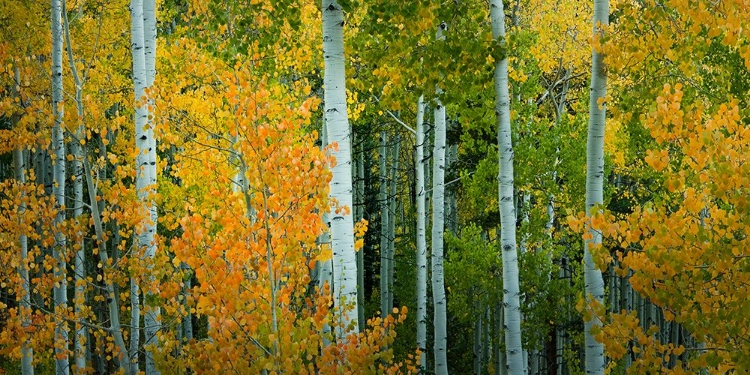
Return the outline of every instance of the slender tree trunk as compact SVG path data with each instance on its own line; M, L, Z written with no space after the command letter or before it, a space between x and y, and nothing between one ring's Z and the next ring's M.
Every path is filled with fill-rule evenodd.
M356 258L354 247L352 204L352 193L350 133L347 111L345 80L345 63L343 39L343 30L344 20L342 8L335 0L322 0L324 71L324 112L329 139L329 145L337 145L331 150L337 164L331 168L333 176L330 185L330 197L340 206L331 210L330 224L333 256L334 300L342 328L336 329L336 337L340 343L346 338L346 327L353 326L353 333L358 333L357 279Z
M63 27L67 49L68 61L75 84L75 97L77 113L80 123L70 144L71 152L73 156L72 167L74 177L73 184L73 190L74 200L73 215L76 220L83 214L83 169L82 160L84 156L83 148L80 142L84 135L82 89L82 81L75 64L70 35L70 26L68 20L65 0L62 3L64 23ZM83 233L78 233L78 250L75 255L75 261L74 265L75 279L74 311L76 319L75 349L74 353L77 372L85 371L86 365L86 352L87 330L79 320L84 319L81 315L81 307L87 305L85 290L86 279L85 258L85 244L83 238Z
M229 159L230 164L237 164L237 171L234 175L232 179L232 192L237 193L242 192L245 186L245 179L246 171L244 165L241 160L241 155L238 149L237 145L240 137L236 134L234 135L230 135L231 149L232 150ZM236 105L234 110L237 111Z
M501 349L505 346L504 311L503 303L499 303L496 305L495 328L496 326L497 343L495 347L495 375L503 375L508 374L507 359L505 352Z
M366 321L365 317L364 286L364 276L365 272L364 263L364 247L357 251L357 291L358 321L360 331L364 331ZM364 219L364 212L365 200L364 196L365 192L364 179L364 150L363 143L360 143L360 147L357 166L357 203L356 201L357 211L356 220L359 221Z
M425 144L424 129L423 130L425 105L423 96L420 96L417 103L416 144L416 158L415 162L417 211L416 259L417 267L417 313L416 317L417 327L417 347L421 351L420 358L420 365L422 369L426 369L427 337L427 259L426 236L426 203L424 145Z
M528 243L529 234L527 229L529 221L530 199L530 194L519 190L515 196L518 198L516 216L518 220L518 212L521 212L521 216L520 227L523 228L519 246L518 247L518 253L522 255L528 251L527 243ZM523 348L523 361L525 368L525 373L531 371L531 373L536 375L534 367L536 365L538 370L538 361L536 357L538 356L538 350L535 348ZM530 309L534 307L534 302L530 300L526 300L524 303L528 305ZM521 313L521 319L522 323L526 319L525 314Z
M267 265L267 270L269 278L271 297L269 302L271 314L271 333L276 337L278 337L277 297L278 291L278 284L273 267L273 257L272 234L268 220L264 220L263 224L265 228L266 259ZM262 190L264 218L270 218L271 214L268 209L268 189L264 186ZM278 339L274 339L272 343L272 352L274 359L277 358L278 348ZM248 198L251 192L247 189L244 193L246 197L246 202L250 201ZM248 220L252 220L250 207L247 207Z
M381 317L386 317L390 312L390 308L388 305L388 290L389 286L388 279L389 259L388 254L389 244L388 233L390 217L387 176L387 135L385 131L381 131L380 135L379 160L379 174L380 178L379 193L379 198L381 217L380 240L380 305Z
M155 75L156 33L155 4L154 0L131 0L131 27L135 108L136 144L138 151L136 158L136 188L138 197L146 214L138 236L138 244L144 252L143 257L153 259L157 250L155 240L157 217L157 210L151 194L156 184L156 141L150 119L150 105L154 104L147 91L153 83ZM136 279L131 279L131 296L132 300L131 321L131 340L130 355L137 369L139 342L140 306L139 289ZM157 346L157 335L160 327L158 306L145 306L144 329L145 345ZM146 374L157 374L151 351L146 351ZM149 269L146 276L149 281L154 280ZM147 297L154 291L146 290Z
M586 194L586 212L589 217L594 207L603 203L604 156L603 148L606 112L606 88L607 78L602 54L593 47L592 52L592 71L590 93L589 123L587 147ZM585 298L587 303L594 301L601 304L604 298L604 285L601 271L597 268L593 260L590 248L600 245L602 240L601 233L590 228L584 240L584 274ZM600 318L594 314L593 319L584 322L585 348L585 369L587 374L603 374L605 366L603 351L603 344L597 341L591 333L591 329L602 324ZM593 34L595 39L602 37L609 18L609 0L594 0Z
M56 374L69 374L68 337L68 330L66 320L62 317L67 314L67 267L66 254L67 240L61 228L66 216L65 209L65 194L66 150L64 140L63 120L64 116L62 70L62 49L63 41L62 18L62 5L61 0L51 0L52 61L52 102L54 118L54 123L52 135L52 151L54 156L53 173L53 191L56 201L58 212L55 222L55 244L53 250L53 257L56 263L54 267L55 286L53 291L55 310L55 362Z
M510 121L510 112L508 82L508 61L507 56L496 63L494 80L495 84L496 102L495 106L498 128L499 172L498 178L499 186L499 206L501 218L501 248L503 268L504 310L505 340L508 371L512 374L526 373L526 368L524 364L521 334L521 322L518 256L516 242L516 214L513 202L514 184L513 151ZM505 45L505 18L503 4L501 0L492 0L490 4L490 13L492 21L492 35L500 44Z
M97 350L94 361L95 365L96 373L101 374L105 374L105 359L106 353L100 350ZM105 321L105 313L103 308L98 308L96 312L97 321ZM93 339L92 345L97 345L102 343L102 340L94 336L94 341ZM129 367L124 367L125 371L125 374L130 374ZM125 352L124 356L127 357L127 352Z
M392 163L389 197L389 203L388 210L389 214L388 229L387 233L388 237L388 247L387 256L388 260L387 277L387 306L390 312L394 305L394 282L395 260L395 229L397 202L396 198L399 167L400 141L400 135L397 133L394 146L392 150L393 154L391 159Z
M149 184L148 164L149 132L147 127L148 121L148 112L147 103L142 100L145 95L145 89L147 84L144 48L144 25L143 0L131 0L130 10L131 14L131 47L133 63L133 71L134 93L136 146L137 150L136 159L136 191L144 211L148 212L148 192L146 188ZM139 367L140 329L140 289L136 278L132 276L130 281L131 313L130 351L129 355L132 366L136 371ZM148 217L143 219L142 226L137 237L139 247L143 249L150 245Z
M492 339L491 331L492 323L492 319L491 308L483 304L483 312L481 312L484 316L482 328L483 339L482 350L482 374L486 373L487 366L490 360L490 351Z
M107 296L107 303L110 323L109 330L113 337L115 345L119 351L119 355L114 356L116 361L120 363L126 374L133 374L137 373L137 364L131 362L128 358L128 351L123 338L119 314L120 310L118 305L118 301L113 283L107 276L105 271L104 280ZM94 184L91 168L88 162L87 158L83 158L84 176L86 180L92 219L94 223L94 229L96 234L97 250L99 257L99 262L105 267L110 263L106 243L105 236L98 205L97 194L97 190Z
M83 129L81 125L76 132L76 139L71 142L71 150L74 157L73 164L73 170L76 178L73 182L74 204L73 217L77 219L83 214L83 170L82 166L83 150L77 140L83 138ZM88 305L85 292L86 280L85 255L85 244L83 233L79 233L78 244L78 250L75 255L75 315L77 320L85 319L81 316L81 307ZM86 356L87 328L82 324L76 322L75 351L75 360L77 368L82 372L86 366ZM80 91L76 96L80 99Z
M431 256L432 274L432 291L434 307L434 359L435 375L448 375L447 360L447 320L446 313L447 303L444 284L443 255L445 196L445 183L444 179L445 169L446 137L446 109L436 96L434 113L435 135L433 158L433 171L432 208L433 212L432 229L432 252ZM448 27L442 22L438 28L437 41L443 40L442 31ZM438 87L437 94L442 93Z
M633 311L633 293L632 286L630 283L630 277L634 271L630 270L625 278L623 278L623 287L621 291L622 295L622 300L623 308L627 313ZM624 363L625 369L627 369L631 366L632 362L632 356L630 352L625 354Z
M29 265L28 254L28 240L25 234L19 234L20 262L18 268L21 279L23 293L20 297L19 307L21 320L21 326L25 329L31 325L31 321L30 317L31 313L30 286L30 282L28 270ZM22 337L21 350L21 371L22 375L34 375L34 369L32 364L33 360L33 348L29 343L26 337ZM15 177L19 184L23 186L26 182L25 177L25 171L24 152L21 148L13 150ZM18 209L19 215L24 215L26 211L26 205L22 200Z
M558 357L558 353L561 351L559 337L561 325L559 321L552 324L552 331L546 347L546 356L547 374L556 374L561 364L562 356ZM550 241L551 246L553 242L555 215L554 194L550 194L546 210L548 218L545 228ZM552 257L552 253L551 249L548 253L548 261L554 265ZM554 183L556 176L556 172L553 171L552 178ZM547 280L551 280L554 275L550 273Z
M326 284L328 287L328 296L332 295L330 288L333 288L333 274L332 259L322 261L318 261L316 264L318 287L321 292L325 290ZM322 329L322 342L323 346L328 346L331 344L328 338L330 336L331 328L327 322ZM321 134L321 148L328 144L328 136L326 122L324 117ZM319 242L322 247L331 245L331 240L330 233L326 231L321 234L319 238ZM322 214L322 218L323 222L328 223L330 214L329 212L325 211Z
M48 175L50 161L50 157L46 146L39 140L36 143L33 157L35 179L35 183L39 186L43 186L45 195L51 195L51 176ZM34 264L43 264L45 257L51 253L48 246L45 245L45 239L48 235L41 225L36 225L36 232L37 238L36 245L40 250L34 254ZM32 305L39 306L46 306L42 294L32 289L31 299ZM45 272L43 267L35 267L30 276L30 281L36 277L41 278ZM37 132L42 131L38 125L36 129Z
M446 205L445 226L447 230L454 234L458 231L458 217L457 200L455 192L455 189L448 189L446 192ZM447 170L453 170L453 166L457 159L458 146L456 144L447 146L446 155L446 166ZM455 126L455 121L450 123Z
M484 320L483 306L480 300L475 300L475 311L474 315L475 319L474 324L473 351L474 360L473 367L473 373L477 375L482 374L484 361L483 355L484 351L484 336L483 329L484 325L483 318Z
M21 321L21 326L25 331L31 324L31 294L29 273L28 244L28 238L22 231L18 237L20 254L18 270L21 280L21 294L19 297L19 313ZM34 375L34 369L32 364L34 355L33 348L29 343L28 337L21 337L21 375ZM13 150L13 161L15 178L19 185L25 188L26 180L26 165L25 150L22 148L17 148ZM20 83L20 72L19 68L16 64L14 67L14 75L15 81L13 87L13 93L15 97L21 100L20 92L18 92L18 86ZM24 225L23 216L26 212L26 205L23 198L18 208L18 214L21 219L19 223L22 227ZM18 121L14 118L14 126Z
M145 62L146 89L151 89L154 83L156 71L155 66L157 27L156 29L156 5L155 0L143 0L144 46L143 50ZM152 185L155 191L157 181L156 154L157 142L153 130L152 107L154 103L149 92L148 95L147 120L148 124L147 137L148 142L146 172L147 184ZM146 306L144 320L144 329L145 345L154 347L158 346L158 333L161 329L160 316L160 306ZM146 247L145 257L153 259L157 250L154 236L157 230L157 210L153 198L149 198L148 207L150 220L148 224L145 241L140 244ZM148 349L145 354L145 367L147 375L159 374L155 366L152 351ZM155 285L153 276L149 269L147 277L151 284ZM147 290L147 297L151 296L155 291Z

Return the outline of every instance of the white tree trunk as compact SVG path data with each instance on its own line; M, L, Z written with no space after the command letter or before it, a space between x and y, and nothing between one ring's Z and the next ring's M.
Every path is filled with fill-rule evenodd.
M512 374L526 373L526 367L524 362L522 345L518 258L516 242L516 215L513 198L514 190L513 148L510 121L510 113L508 81L508 59L506 57L496 63L494 76L496 100L495 108L498 127L499 174L498 178L499 186L499 207L501 218L501 248L503 268L504 310L505 341L508 372ZM492 22L492 35L500 44L505 44L505 18L502 0L492 0L490 4L490 14Z
M236 193L242 192L245 186L245 179L246 171L242 162L241 161L241 156L240 152L237 148L238 141L239 139L237 135L232 135L234 136L230 136L231 148L232 152L230 155L229 160L232 165L237 164L238 168L235 174L232 179L232 191Z
M339 208L333 208L330 213L330 226L333 256L334 300L337 315L342 325L336 331L336 337L340 342L345 339L347 327L351 326L354 333L359 333L357 318L357 275L353 228L351 163L350 134L347 111L345 80L345 63L343 37L344 18L341 6L334 0L323 0L322 8L323 28L324 80L324 115L330 144L337 145L331 151L336 160L332 170L333 175L330 184L330 198L335 201Z
M31 325L31 317L30 280L28 270L29 265L28 254L28 239L26 235L22 233L19 236L19 264L18 269L22 284L21 286L22 294L19 299L19 313L21 321L21 326L25 329ZM13 149L13 159L15 179L23 187L26 183L26 164L25 151L21 148ZM34 369L32 364L33 360L33 348L27 341L27 337L22 337L21 348L21 375L34 375ZM14 68L15 81L12 89L14 96L20 100L21 96L17 89L20 82L20 71L17 65ZM26 211L26 205L23 198L18 208L18 214L22 217ZM19 224L23 225L23 220Z
M30 316L31 312L30 289L28 269L28 239L24 233L19 236L20 253L18 270L21 278L22 288L22 295L20 296L19 305L21 321L21 326L25 329L31 325L31 321ZM33 348L29 344L24 336L21 345L21 371L22 375L34 375L34 369L32 365L33 357ZM19 184L25 185L25 173L24 152L21 148L13 150L15 177ZM18 209L19 215L23 215L26 210L26 206L22 199Z
M398 173L399 165L400 141L400 135L397 133L391 159L392 161L389 197L389 204L388 208L389 218L387 235L388 237L388 247L387 256L388 262L386 283L387 281L387 307L391 310L394 305L394 282L395 260L395 229L397 202L396 198L397 190Z
M79 218L83 212L83 180L81 176L83 175L82 159L84 156L83 149L78 141L83 137L83 128L81 125L76 132L76 136L70 144L71 152L74 156L73 163L73 172L76 178L73 182L74 207L73 212L74 218ZM79 248L75 255L75 313L76 319L83 319L81 316L81 307L87 305L85 292L86 280L85 255L85 242L81 232L78 244ZM78 369L83 370L86 366L86 352L87 330L83 324L76 323L75 348L75 362ZM80 90L76 95L77 101L80 97ZM79 109L79 116L82 116L82 111ZM78 107L83 106L79 100Z
M156 7L155 0L143 0L143 25L144 31L143 38L146 84L145 89L151 89L154 82L156 71L155 64L157 31L156 22ZM146 120L148 124L147 137L148 146L147 150L146 181L149 185L154 185L154 190L157 182L156 155L157 142L153 132L153 120L151 114L153 114L153 100L149 94ZM159 344L157 335L161 328L159 306L151 306L146 308L144 319L144 336L146 345L155 346ZM150 199L148 203L148 208L150 220L147 231L147 237L142 240L141 245L146 247L145 257L153 259L157 250L154 236L157 231L157 209L154 201ZM159 374L156 369L151 351L145 351L145 364L146 374ZM148 278L153 281L153 277L149 271ZM153 292L149 291L149 296Z
M590 111L587 146L586 183L586 213L590 217L592 207L603 203L604 155L603 149L606 111L606 103L598 101L606 99L606 86L607 78L602 54L592 48L592 71L590 91ZM589 235L594 237L589 240L584 240L584 273L585 295L587 303L593 299L603 304L604 292L603 277L600 270L595 266L589 247L600 245L602 240L601 233L589 229ZM603 374L605 366L603 351L603 344L597 341L590 332L593 327L602 325L599 317L595 316L592 320L584 323L585 344L585 369L587 374ZM609 0L594 0L593 32L595 38L603 35L603 27L608 26L609 12Z
M149 233L151 228L148 222L150 215L148 207L148 192L145 188L149 185L148 160L149 147L148 110L147 105L142 99L145 95L145 89L147 84L144 48L144 31L143 0L131 0L130 10L131 14L131 47L133 63L134 102L135 142L137 150L136 161L136 189L138 198L141 202L142 208L149 214L144 219L139 229L137 239L139 247L144 248L148 247L150 243L149 239L153 237L153 233ZM131 310L130 350L129 355L132 368L137 371L139 367L138 360L138 355L140 344L140 288L135 278L131 278L130 284Z
M389 244L389 223L390 219L387 176L387 135L385 131L381 131L380 136L380 142L378 158L379 160L379 195L378 200L380 204L381 219L380 236L380 305L381 317L386 317L390 312L391 307L388 306L388 301L389 285L388 280L389 258L388 254Z
M417 309L416 313L417 331L417 347L421 350L420 361L420 366L426 370L427 336L427 257L426 234L426 200L424 146L425 142L424 131L424 119L425 105L423 96L420 96L417 103L416 136L416 158L415 162L417 210L416 256L417 270Z
M150 88L153 84L155 79L156 69L155 65L156 47L157 28L156 21L156 7L155 0L143 0L144 36L144 53L146 73L146 87Z
M64 114L63 102L62 57L63 34L62 25L62 5L61 0L51 0L52 62L52 102L54 118L51 147L54 159L53 170L53 192L58 210L55 225L59 228L65 219L65 194L66 150L64 140L63 118ZM67 314L67 294L66 255L67 239L60 229L55 230L55 244L53 250L53 257L56 263L54 269L55 285L53 290L55 310L55 359L56 374L69 374L68 345L68 330L66 321L63 316Z
M82 82L75 64L70 35L70 28L65 1L63 0L62 9L64 21L63 27L67 48L68 61L75 84L75 97L77 113L80 123L70 144L70 149L73 156L72 165L73 175L77 177L73 181L73 192L74 200L73 215L76 220L82 215L83 211L83 168L82 162L84 155L83 148L80 142L84 133L83 117ZM75 278L74 312L77 320L82 320L81 313L81 306L87 306L85 292L86 277L85 262L85 245L82 233L78 233L79 240L77 244L79 248L75 255L74 271ZM77 371L85 371L86 365L86 349L87 331L82 322L76 322L75 345L74 355Z
M448 375L447 362L447 326L446 307L447 303L444 285L443 254L445 199L445 183L444 179L445 171L446 136L446 110L440 100L436 97L434 113L435 135L433 157L433 171L432 208L433 212L432 227L432 251L431 255L432 277L432 292L434 307L434 370L437 375ZM438 27L437 40L443 40L442 32L446 27L444 22ZM436 93L440 94L441 90L438 88Z

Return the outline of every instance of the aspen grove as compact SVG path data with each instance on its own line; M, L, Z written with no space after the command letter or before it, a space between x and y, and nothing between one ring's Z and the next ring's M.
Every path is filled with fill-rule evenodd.
M462 0L458 1L292 0L0 0L0 374L524 374L742 374L750 371L750 171L750 0Z

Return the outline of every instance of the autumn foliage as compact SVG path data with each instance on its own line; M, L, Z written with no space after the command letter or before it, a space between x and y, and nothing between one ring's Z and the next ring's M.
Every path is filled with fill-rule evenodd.
M344 15L346 98L352 155L353 205L347 208L329 198L336 144L326 145L322 11L319 1L158 0L154 84L135 98L129 1L64 0L62 16L62 105L51 107L52 44L49 1L0 1L0 257L0 373L22 373L24 358L36 373L50 373L67 358L70 373L135 373L146 368L150 352L162 374L363 374L431 373L435 365L430 301L419 302L417 263L431 254L432 240L420 237L418 214L429 222L435 209L417 213L417 198L431 197L436 170L416 168L432 165L436 102L448 115L445 175L445 260L446 353L449 372L502 370L506 353L500 236L496 110L492 75L496 62L507 57L510 130L513 146L514 184L512 203L518 247L522 347L530 373L579 373L585 360L583 321L601 320L591 333L604 345L607 373L744 373L750 371L750 221L750 32L747 0L609 1L609 24L592 38L592 1L505 1L506 39L492 39L487 1L337 1ZM604 141L603 202L584 214L586 141L592 48L604 58L608 94L592 101L607 111ZM357 282L358 326L343 326L341 315L353 308L333 299L333 251L327 212L354 216L354 249L358 251ZM589 249L607 287L602 302L585 302L581 242L600 232L604 240ZM65 136L64 200L57 203L52 130L57 112ZM156 182L136 192L139 154L156 149ZM147 110L154 149L136 148L135 110ZM161 328L149 345L146 314L158 311ZM155 255L150 258L139 236L153 224ZM57 306L53 290L67 281L67 306ZM378 293L399 308L379 314ZM414 117L419 112L426 132L416 138ZM424 139L422 160L416 160L416 139ZM145 206L156 207L158 220L152 223ZM427 319L413 317L419 305ZM427 342L417 343L420 327Z
M660 307L667 322L677 322L692 334L701 345L685 356L686 347L654 339L660 327L652 325L646 332L641 331L635 314L626 312L612 315L612 322L598 335L607 345L610 356L614 359L622 358L629 344L640 354L633 370L666 372L672 355L680 359L670 371L686 374L700 368L710 368L722 373L750 366L746 312L749 307L746 288L749 276L746 264L747 233L744 229L748 212L747 189L750 182L747 161L750 149L750 131L739 123L740 117L737 102L721 105L710 113L701 103L684 103L681 83L674 86L665 85L656 103L656 109L643 119L655 142L655 148L647 152L646 161L668 194L635 210L622 220L596 225L616 244L619 275L624 276L631 272L629 279L633 289Z

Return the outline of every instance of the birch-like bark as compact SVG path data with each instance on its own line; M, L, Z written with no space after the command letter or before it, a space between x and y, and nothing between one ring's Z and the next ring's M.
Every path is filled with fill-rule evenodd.
M149 90L153 87L156 72L155 65L157 29L156 24L156 7L155 0L143 0L143 26L144 30L143 41L143 50L145 62L145 81L144 93L148 98L148 107L146 107L148 128L146 132L148 145L145 171L146 183L154 187L157 182L156 157L157 142L153 130L152 107L154 103ZM161 328L159 306L150 306L145 308L144 325L144 332L145 344L154 347L158 345L158 339L157 335ZM157 250L154 236L157 230L157 211L155 203L151 197L148 201L149 220L146 232L146 236L141 243L141 246L145 246L146 250L144 255L148 258L153 259ZM146 374L159 374L155 366L152 352L148 349L145 354L145 364ZM149 269L147 277L153 283L154 278ZM148 290L146 296L150 296L154 291Z
M521 334L521 322L518 256L516 241L516 215L513 198L514 190L513 148L510 121L510 110L508 80L508 61L507 56L496 62L494 77L496 98L495 107L498 131L499 172L498 176L499 190L499 207L501 218L501 249L503 268L503 288L505 341L508 372L512 374L524 374L528 371L524 361ZM490 13L492 24L492 35L501 44L505 45L505 16L502 0L491 0L490 5Z
M109 329L120 355L115 357L115 360L120 363L126 374L137 374L137 363L131 363L126 345L123 338L119 312L118 299L115 292L115 288L110 278L105 274L104 281L107 294L107 304L108 308L110 325ZM89 198L89 206L91 210L91 216L94 223L94 227L99 258L99 262L105 267L109 264L109 257L104 236L104 231L99 210L97 195L97 189L93 181L92 171L87 159L83 157L84 175L86 181Z
M432 168L429 167L432 163L433 154L432 154L434 142L434 134L430 134L434 132L434 126L428 126L424 130L424 142L423 149L425 154L423 163L425 167L424 171L425 179L425 187L432 187ZM431 209L428 205L425 212L425 219L426 225L431 225ZM432 193L431 189L426 189L425 198L427 203L432 201ZM432 110L429 103L425 101L425 111L426 113ZM431 270L431 266L429 263L429 257L428 259L428 266ZM431 304L431 301L427 302Z
M424 119L425 105L423 95L418 98L417 108L416 129L415 133L416 139L416 161L415 159L417 221L416 248L417 278L417 313L416 317L417 327L417 348L421 351L420 358L420 365L422 369L426 369L427 337L427 257L426 234L426 209L425 166L424 149L425 140L424 133Z
M322 261L318 261L316 264L318 286L320 291L324 291L327 284L328 286L328 296L331 297L331 289L333 286L333 274L332 259ZM325 323L322 329L322 343L325 348L331 344L328 338L330 336L331 328L329 324ZM329 231L324 231L319 238L319 242L322 247L331 245L331 239ZM321 134L321 148L328 144L328 135L326 123L324 117ZM322 221L328 224L330 215L328 211L324 211L322 214Z
M19 235L19 263L18 270L21 280L21 293L19 300L19 312L21 323L21 327L25 330L31 326L31 296L30 281L28 269L29 265L28 252L28 237L22 231ZM15 178L19 185L24 186L26 183L26 165L25 150L22 148L17 148L13 150L13 161ZM33 360L33 348L29 343L26 337L21 337L21 375L34 375L34 369L32 364ZM20 83L20 71L17 65L14 68L14 75L15 81L13 85L13 95L20 100L21 97L17 87ZM18 209L18 214L20 219L19 224L22 228L24 225L24 216L26 212L26 205L24 199L21 199ZM14 125L18 122L15 118Z
M356 259L357 261L357 289L358 321L360 331L364 331L366 322L364 309L365 305L364 298L364 276L365 272L364 263L364 247L357 251ZM356 220L359 221L364 218L364 208L365 200L364 196L365 192L364 179L364 149L363 144L360 140L360 146L357 167L357 203L356 201L357 211Z
M445 294L443 260L444 222L445 204L444 200L445 183L444 179L445 169L446 137L446 110L440 100L436 97L434 111L435 135L433 157L433 171L432 208L433 212L432 227L432 252L431 256L432 276L432 291L434 307L434 359L435 375L447 375L447 325L446 308L447 302ZM437 41L444 40L442 33L447 27L445 23L441 23L438 28ZM442 90L438 88L436 93L440 94Z
M391 309L388 305L388 292L389 285L388 280L389 258L388 254L389 244L389 221L390 219L387 175L387 135L385 131L381 131L380 136L380 142L378 158L379 158L379 178L380 180L378 200L380 204L381 217L380 240L380 305L381 317L385 318L389 314Z
M79 176L83 176L83 167L82 163L83 153L83 148L80 141L84 135L82 89L83 83L75 64L70 35L70 27L67 15L66 1L62 0L62 12L64 20L63 28L65 35L68 61L75 84L75 99L78 118L80 122L70 143L70 149L73 156L72 165L73 175L77 177L73 181L73 215L76 220L83 214L83 179ZM86 277L85 262L85 244L83 240L83 233L78 233L78 250L75 255L74 271L75 275L74 313L77 320L75 330L75 345L74 354L77 371L85 371L86 365L86 351L87 329L79 320L83 319L81 315L81 306L87 306L85 292Z
M589 217L594 207L603 203L604 156L603 148L606 112L606 88L607 78L602 54L592 47L592 70L590 92L588 135L587 144L586 185L586 212ZM584 239L584 273L585 297L587 304L593 301L602 304L604 297L604 285L602 273L596 266L593 260L590 248L600 245L602 240L601 232L590 229ZM594 315L592 319L584 323L585 350L585 368L586 374L603 374L605 366L603 351L603 344L597 341L591 333L592 327L601 326L602 322L598 316ZM594 0L593 37L597 39L602 37L609 20L609 0Z
M458 231L458 214L456 193L454 189L448 189L446 192L446 205L445 226L447 230L454 234ZM454 144L452 145L448 145L446 151L446 168L452 171L453 165L457 160L458 146ZM455 126L455 121L450 123Z
M241 154L238 148L239 135L230 135L231 149L232 150L229 157L230 164L234 165L236 164L238 168L232 179L232 192L237 193L242 192L245 186L246 173L246 169L244 165L241 160ZM237 110L235 107L235 111Z
M148 165L149 132L147 128L148 122L148 109L145 101L146 73L144 47L144 31L143 0L131 0L130 8L131 16L131 48L133 64L134 102L135 142L137 150L136 159L136 191L143 210L150 214L148 207L148 193L146 189L149 184ZM140 346L140 289L135 277L130 279L131 315L131 323L129 357L133 369L139 369L139 361L138 354ZM137 236L137 241L140 248L146 248L150 243L149 239L153 234L149 235L149 227L148 218L144 218Z
M28 240L26 235L22 233L19 235L20 261L18 268L21 279L22 287L21 286L22 294L19 300L19 308L22 328L27 329L31 324L31 308L29 275L28 270L29 265L28 256ZM22 375L34 375L34 369L32 364L33 360L33 348L23 336L21 346L21 371ZM13 151L15 177L19 184L23 186L26 182L25 175L24 150L19 148ZM18 209L19 216L22 217L26 211L26 205L22 199ZM19 224L23 225L23 221Z
M342 325L336 331L336 337L339 342L344 342L348 327L352 327L353 333L359 333L357 318L357 283L356 254L354 248L353 217L352 212L351 141L347 110L345 80L345 63L343 37L344 16L341 6L334 0L322 0L324 72L324 113L330 145L336 145L331 151L336 160L335 164L332 168L332 179L330 183L330 197L338 206L330 211L330 227L333 256L334 300L336 313Z
M399 166L400 142L400 136L397 132L394 147L392 150L393 154L391 158L392 162L389 197L389 203L388 207L389 217L387 236L388 236L388 247L387 256L388 260L387 275L387 306L390 312L394 305L394 283L395 261L395 229L397 202L396 197Z
M155 0L143 0L144 34L144 52L146 75L146 87L149 88L153 85L155 79L156 69L155 65L156 47L157 28L156 21L156 7ZM153 101L149 98L149 104L152 105Z
M66 321L63 317L67 312L67 280L66 269L67 265L65 250L67 246L67 239L60 228L65 220L65 196L66 150L64 139L63 121L64 116L62 70L62 51L63 41L62 18L62 5L61 0L51 0L52 65L52 101L54 120L51 147L54 159L53 168L53 191L58 211L55 221L55 244L53 250L55 286L53 290L55 311L55 374L69 374L68 339L68 330Z

